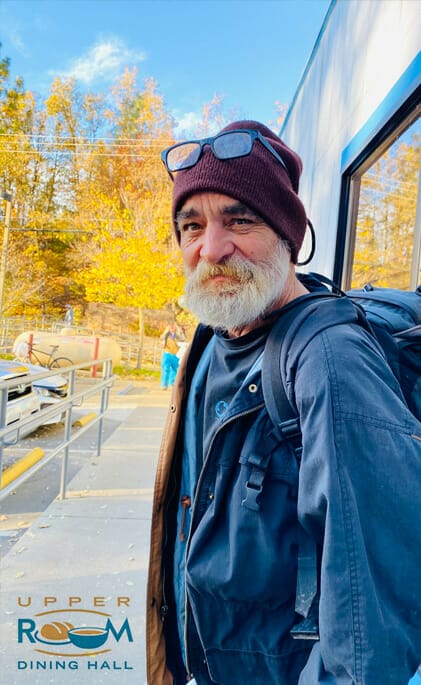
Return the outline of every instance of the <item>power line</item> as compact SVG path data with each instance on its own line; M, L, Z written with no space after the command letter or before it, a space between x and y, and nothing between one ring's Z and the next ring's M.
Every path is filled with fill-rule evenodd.
M22 228L11 228L10 230L14 232L40 232L63 233L76 233L91 234L95 232L93 230L75 229L62 229L45 227L39 228L32 228L24 227Z
M55 151L63 155L73 155L75 151L62 149L56 147L49 150L41 150L37 149L27 150L21 150L17 148L0 148L0 152L3 152L16 155L26 155L51 154ZM79 150L79 153L84 154L89 154L95 157L127 158L139 159L139 153L123 152L101 152L93 150ZM159 159L158 153L153 153L149 154L142 153L142 158L147 159ZM163 148L159 148L160 151Z
M65 136L50 134L16 133L18 134L6 133L0 133L0 136L5 138L48 139L53 141L58 140L73 142L92 144L97 144L102 142L106 143L110 141L116 144L125 143L123 142L132 143L153 144L169 143L174 142L175 138L171 137L166 137L160 138L158 143L156 136L150 136L150 137L142 135L141 140L137 137L100 137L90 142L86 137L80 136Z

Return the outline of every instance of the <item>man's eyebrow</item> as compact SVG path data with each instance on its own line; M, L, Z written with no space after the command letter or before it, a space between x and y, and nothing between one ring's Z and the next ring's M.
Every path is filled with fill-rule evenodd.
M189 208L191 209L183 210L179 210L176 214L175 218L176 222L187 219L194 218L199 216L199 212L193 208Z
M262 217L244 203L240 202L235 202L235 203L224 206L221 211L222 215L229 216L241 215L242 216L248 216L263 221ZM193 207L185 210L181 209L177 212L175 218L176 222L182 220L186 220L200 216L200 212Z
M258 219L262 219L256 212L246 205L240 202L238 202L233 204L225 206L222 210L222 214L227 216L236 215L249 216Z

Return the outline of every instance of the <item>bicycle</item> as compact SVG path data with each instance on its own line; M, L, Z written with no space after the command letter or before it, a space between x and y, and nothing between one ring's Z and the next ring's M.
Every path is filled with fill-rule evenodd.
M73 365L73 361L69 358L62 356L58 357L54 357L54 353L59 349L59 345L50 345L51 351L48 353L38 348L35 348L27 343L28 342L20 342L16 351L17 357L20 362L40 365L49 369L54 369Z

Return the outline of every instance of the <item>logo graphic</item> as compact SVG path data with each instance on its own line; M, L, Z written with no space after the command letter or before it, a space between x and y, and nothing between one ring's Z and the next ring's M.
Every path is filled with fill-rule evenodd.
M66 608L39 612L31 618L18 618L18 643L22 645L29 645L40 654L56 657L56 661L27 661L19 660L17 665L19 670L25 669L50 668L65 668L65 663L68 663L68 668L78 668L78 661L58 662L57 657L73 659L83 657L91 657L85 662L88 669L101 669L126 670L132 668L125 660L123 666L115 661L92 661L92 657L112 651L113 646L121 640L128 642L133 642L133 637L129 622L127 618L117 624L112 619L111 614L91 609L80 609ZM128 604L128 598L120 598L126 600Z
M216 403L215 407L215 411L216 415L218 418L222 418L228 408L228 404L226 401L222 400Z
M23 658L19 658L16 664L18 671L55 671L84 669L88 671L121 671L134 670L133 666L121 656L122 649L128 649L129 643L133 643L133 636L129 621L124 615L116 619L106 610L108 602L113 602L119 612L130 606L130 597L126 596L109 597L101 596L94 596L90 598L92 609L83 608L82 596L69 596L66 604L58 601L56 596L46 596L41 599L40 611L17 619L17 640ZM28 609L33 604L33 598L18 596L17 601L18 607ZM117 643L121 643L116 654L110 655ZM50 609L50 605L63 607ZM33 652L28 656L28 648ZM100 611L97 607L106 609Z
M18 618L18 644L28 643L32 645L35 651L52 656L73 657L93 656L111 651L112 645L124 638L129 642L133 642L132 632L127 618L117 627L112 620L111 614L95 610L66 608L46 611L35 614L34 618Z

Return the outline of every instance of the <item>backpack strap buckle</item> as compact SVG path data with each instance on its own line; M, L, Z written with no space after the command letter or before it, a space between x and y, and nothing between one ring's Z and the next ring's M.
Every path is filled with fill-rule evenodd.
M320 640L319 632L318 619L318 614L317 609L315 611L310 613L308 617L304 619L299 623L293 626L294 627L290 630L290 634L293 639L310 640L316 641ZM316 606L318 609L318 604Z
M242 501L242 505L249 509L256 511L260 511L260 505L259 498L263 489L263 485L270 459L270 450L268 450L266 454L252 453L249 457L247 462L251 467L250 475L246 483L246 496Z
M261 478L258 479L259 482L254 482L251 477L246 483L246 497L242 501L242 505L249 509L256 511L260 511L260 506L259 497L262 491L263 487L263 480L265 475L262 471ZM251 476L254 474L252 472Z
M318 579L318 558L316 542L301 527L300 531L299 550L297 564L297 586L296 593L295 612L303 618L290 630L290 635L294 639L319 640L318 612L319 602Z
M300 466L303 448L302 447L302 436L298 418L292 418L277 424L277 428L282 440L285 440L288 446L292 451L295 457L298 467Z
M282 422L278 425L279 430L283 436L287 440L296 437L301 437L301 433L298 420L297 418L293 418Z

